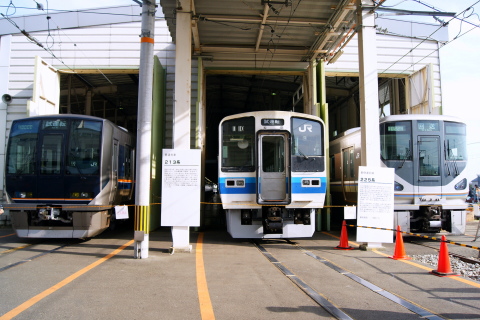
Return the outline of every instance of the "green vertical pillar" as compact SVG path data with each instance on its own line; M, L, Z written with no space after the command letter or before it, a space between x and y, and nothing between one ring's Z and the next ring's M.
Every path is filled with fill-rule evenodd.
M325 207L321 210L321 214L317 223L317 229L322 231L322 223L324 223L323 229L330 232L331 225L330 218L331 212L330 207L331 203L330 188L330 164L329 141L329 122L328 105L326 101L326 92L325 69L325 62L323 59L319 61L318 60L316 76L317 103L318 113L324 122L325 124L325 140L326 146L325 163L326 163L325 167L327 180L326 191Z
M161 208L162 167L162 149L164 148L165 136L165 128L166 92L166 72L157 56L154 56L153 85L152 117L151 162L151 190L150 227L149 225L150 230L154 230L160 226Z

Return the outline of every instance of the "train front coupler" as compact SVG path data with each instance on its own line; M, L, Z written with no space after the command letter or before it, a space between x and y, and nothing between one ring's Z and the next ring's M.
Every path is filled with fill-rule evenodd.
M283 219L282 215L283 207L275 206L262 206L262 214L263 234L283 234Z
M37 207L36 221L38 222L45 221L60 221L60 222L69 224L72 223L72 218L69 214L62 213L62 209L60 207L46 206L40 206L42 207Z

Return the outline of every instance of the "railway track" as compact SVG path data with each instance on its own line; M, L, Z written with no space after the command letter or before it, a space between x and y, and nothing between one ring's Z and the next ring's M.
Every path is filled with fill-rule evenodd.
M343 268L316 254L311 251L307 250L300 246L296 242L289 240L284 241L300 251L304 254L312 258L340 274L347 277L352 280L385 298L407 309L423 318L435 320L445 319L418 305L370 282L363 278ZM288 268L278 260L258 241L253 241L253 243L265 257L299 288L305 292L311 299L337 319L353 319L341 309L332 303L330 299L323 294L318 292L310 285L296 276L294 272Z

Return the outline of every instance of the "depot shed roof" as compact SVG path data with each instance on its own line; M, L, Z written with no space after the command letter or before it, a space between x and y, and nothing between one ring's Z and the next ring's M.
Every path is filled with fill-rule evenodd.
M252 59L260 57L268 59L268 63L287 62L305 62L318 57L326 57L337 49L354 34L355 16L355 1L349 0L285 0L281 1L255 0L192 0L193 5L192 20L192 34L194 55L209 56L226 60L233 60ZM174 41L176 31L175 12L182 9L182 1L174 0L160 0L161 6Z

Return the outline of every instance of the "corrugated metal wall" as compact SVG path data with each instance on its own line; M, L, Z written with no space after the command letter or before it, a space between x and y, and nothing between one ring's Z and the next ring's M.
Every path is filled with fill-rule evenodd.
M441 92L440 62L439 57L439 43L436 41L411 38L391 35L377 34L377 45L378 67L379 77L403 78L407 78L412 74L428 65L432 66L434 98L433 109L435 114L440 112L442 103ZM355 36L344 49L344 52L335 63L326 65L326 72L327 76L342 75L358 75L358 41Z
M9 56L0 71L2 77L7 80L5 90L13 97L13 101L7 108L4 116L0 120L5 128L5 137L7 136L13 120L25 117L27 113L27 103L31 98L33 94L34 68L35 56L40 56L43 60L61 71L70 71L70 69L86 69L91 70L102 69L128 70L139 70L141 22L134 22L70 29L52 30L50 34L46 31L29 33L31 36L47 47L48 51L31 42L22 34L1 37L1 46ZM154 50L167 74L166 115L167 127L165 148L172 148L173 95L175 75L175 46L172 42L166 23L164 19L157 19L155 23L155 41ZM192 72L192 133L195 129L194 115L197 92L196 61L194 61ZM0 177L3 182L3 174L6 137L3 139L0 150L1 167Z

